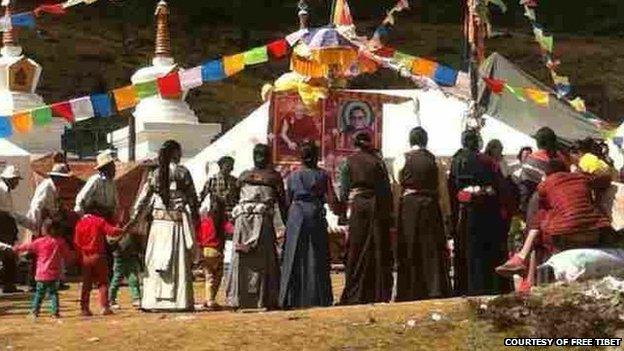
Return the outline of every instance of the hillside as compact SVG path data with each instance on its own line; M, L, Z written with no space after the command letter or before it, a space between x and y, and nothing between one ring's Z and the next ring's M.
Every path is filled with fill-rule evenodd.
M45 16L38 21L41 31L24 30L19 35L24 51L44 67L39 93L49 102L70 98L96 91L102 91L127 84L131 75L137 68L149 64L152 55L154 31L150 11L126 13L124 6L101 5L90 7L77 7L65 16L57 18ZM569 76L574 87L587 101L591 111L612 120L624 117L624 56L624 48L619 37L555 34L555 52L562 60L561 73ZM275 79L288 68L288 60L248 69L219 83L208 84L189 93L188 100L203 122L218 122L229 128L260 103L259 91L262 85ZM188 67L197 65L208 59L242 51L240 27L231 24L210 22L198 23L196 16L177 12L173 7L171 23L174 56L181 65ZM461 44L460 26L449 24L420 24L421 15L413 14L400 17L396 30L391 34L390 44L407 53L434 58L453 67L459 67ZM488 51L498 51L538 78L549 84L547 71L541 63L537 47L529 33L528 26L518 26L510 29L514 36L491 39L487 41ZM243 40L254 46L282 37L296 28L296 19L293 15L289 22L279 23L269 21L248 32L249 36ZM388 72L381 72L373 76L361 77L352 83L355 88L395 88L410 87L405 81ZM125 33L132 33L136 40L128 52L124 52L122 29L125 25ZM378 21L358 21L360 31L371 33ZM122 24L127 16L134 16L136 22ZM497 25L496 30L506 30Z

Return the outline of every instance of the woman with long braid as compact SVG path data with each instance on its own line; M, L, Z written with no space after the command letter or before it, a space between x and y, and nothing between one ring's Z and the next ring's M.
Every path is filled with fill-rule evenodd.
M145 310L168 310L179 311L192 310L194 305L191 268L194 243L193 229L198 220L198 199L190 172L183 166L179 165L182 153L180 143L169 139L161 147L158 158L158 168L151 172L136 202L130 223L135 224L145 213L150 223L145 259L146 275L143 286L144 293L141 302L141 308Z

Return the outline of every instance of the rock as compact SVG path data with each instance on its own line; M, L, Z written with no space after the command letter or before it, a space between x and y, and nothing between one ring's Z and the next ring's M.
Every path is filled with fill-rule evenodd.
M411 319L406 322L405 327L410 328L410 329L415 327L417 323L416 324L416 320Z
M431 314L431 318L432 320L437 322L441 320L442 319L442 315L438 314L440 313L433 313Z
M98 337L94 337L87 339L87 342L93 343L101 341L100 340L100 338Z

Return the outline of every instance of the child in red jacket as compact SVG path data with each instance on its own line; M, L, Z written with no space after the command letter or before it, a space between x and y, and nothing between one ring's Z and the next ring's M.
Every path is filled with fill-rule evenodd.
M12 249L16 252L28 252L36 255L36 272L35 276L36 284L35 292L32 301L31 317L35 318L38 317L44 297L48 295L50 299L52 316L55 318L60 318L59 308L58 287L63 268L71 259L71 253L67 244L63 237L64 225L62 219L54 217L44 220L42 227L42 235L31 242L16 246Z
M97 285L98 289L98 299L102 315L107 315L112 314L109 304L108 298L109 280L108 274L109 270L106 254L106 237L120 237L123 233L123 229L114 226L108 223L105 218L100 215L98 210L90 206L85 210L86 214L76 224L74 235L74 244L78 254L82 269L82 283L80 304L82 316L92 316L90 309L90 294L93 284Z

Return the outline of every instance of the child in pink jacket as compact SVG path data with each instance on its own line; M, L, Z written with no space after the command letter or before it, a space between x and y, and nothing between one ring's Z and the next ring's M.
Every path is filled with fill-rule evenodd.
M52 317L56 318L60 318L59 309L58 286L64 265L68 263L71 259L71 254L66 242L62 237L63 231L63 225L60 219L56 218L48 218L43 222L42 229L42 236L37 238L31 242L16 246L12 249L16 252L28 252L36 255L36 272L35 276L36 288L32 301L32 307L31 316L34 318L38 317L41 305L46 294L50 297Z

